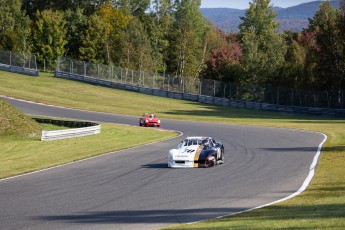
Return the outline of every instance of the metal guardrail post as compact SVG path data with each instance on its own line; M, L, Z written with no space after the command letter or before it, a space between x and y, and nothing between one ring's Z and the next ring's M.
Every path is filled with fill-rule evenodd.
M277 89L277 105L279 105L279 86Z
M61 57L59 55L57 63L57 68L56 69L59 73L61 71L60 66L61 61Z
M122 68L120 68L120 81L122 84Z
M125 70L125 78L124 83L126 84L127 83L128 69L127 67Z
M154 74L152 78L152 87L154 90L155 86L155 81L156 75Z
M25 55L26 54L22 53L23 57L22 67L25 68ZM30 69L30 68L29 67L29 69Z
M35 65L35 69L37 72L37 59L35 55L33 56Z
M182 75L181 79L182 91L183 94L184 92L184 84L185 86L184 81L184 77Z
M215 80L213 80L213 96L214 98L216 93L215 90L216 92L215 88L215 86L216 88L215 83L216 85Z
M134 75L133 77L133 69L131 72L132 82L132 86L133 84L134 81L133 80Z
M168 73L168 91L170 91L170 75Z

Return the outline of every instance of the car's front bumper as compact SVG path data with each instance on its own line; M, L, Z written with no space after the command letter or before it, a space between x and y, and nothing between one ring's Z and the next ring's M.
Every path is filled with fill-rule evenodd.
M168 162L168 167L173 168L194 168L195 166L194 161L177 161L170 159Z
M169 160L168 163L168 167L171 168L206 168L214 166L213 162L203 161L197 161L199 162L193 161L179 161Z
M160 127L160 123L146 123L146 126L151 127Z

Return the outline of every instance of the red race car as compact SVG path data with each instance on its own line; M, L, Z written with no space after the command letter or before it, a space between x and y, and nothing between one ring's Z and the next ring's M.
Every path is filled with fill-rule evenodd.
M145 113L141 116L143 117L140 117L139 121L139 125L141 126L152 127L160 127L160 123L161 123L159 119L154 115L156 114L150 113L152 114Z

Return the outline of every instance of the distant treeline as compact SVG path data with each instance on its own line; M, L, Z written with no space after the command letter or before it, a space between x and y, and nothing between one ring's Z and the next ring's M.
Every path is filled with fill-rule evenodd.
M142 71L174 74L192 82L199 77L234 82L243 86L253 85L260 86L276 86L300 89L339 91L345 87L345 0L340 0L340 8L336 9L327 1L322 4L303 32L278 32L279 25L276 21L276 15L270 0L252 0L241 20L238 33L224 33L203 17L200 10L201 0L63 0L59 1L43 0L0 0L0 49L25 52L36 55L38 63L54 69L59 56L63 56L79 60L118 66L125 68Z

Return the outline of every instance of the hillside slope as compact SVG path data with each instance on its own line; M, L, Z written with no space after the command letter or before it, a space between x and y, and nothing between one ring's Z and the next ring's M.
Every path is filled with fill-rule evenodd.
M274 11L278 14L276 20L281 23L279 31L284 31L288 30L295 31L302 31L303 29L308 27L308 18L313 18L320 5L324 1L315 1L306 3L291 7L287 8L274 7ZM239 32L238 25L242 22L239 18L245 15L245 10L234 9L228 8L200 8L203 15L215 25L225 32ZM331 3L333 7L338 8L339 6L339 0L332 0Z
M40 135L41 129L40 125L39 124L16 109L9 104L7 102L0 98L0 136L10 135L27 136L36 136Z

